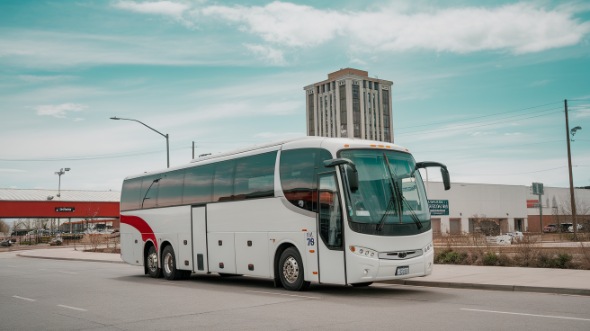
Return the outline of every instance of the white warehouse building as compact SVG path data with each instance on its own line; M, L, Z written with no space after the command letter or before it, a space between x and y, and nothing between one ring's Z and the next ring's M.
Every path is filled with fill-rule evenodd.
M570 200L570 190L566 188L545 187L544 193L541 197L542 207L542 221L540 216L539 195L534 195L530 186L490 184L454 183L449 191L444 190L442 183L438 182L428 182L427 188L433 222L432 227L434 232L439 235L469 233L480 231L483 222L490 224L495 224L496 230L502 233L517 231L526 232L540 232L544 226L557 223L572 223ZM575 188L576 211L578 224L590 223L590 189Z

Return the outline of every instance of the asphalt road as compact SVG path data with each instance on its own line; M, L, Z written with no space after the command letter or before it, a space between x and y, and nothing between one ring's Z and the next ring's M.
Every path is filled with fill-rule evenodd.
M356 330L423 330L427 329L448 330L590 330L590 297L532 293L432 288L385 284L375 284L366 288L327 286L313 286L306 292L290 292L274 287L271 281L244 277L226 278L215 276L193 276L190 280L173 282L160 279L152 279L142 275L142 268L123 264L33 259L17 257L14 253L0 253L0 330Z

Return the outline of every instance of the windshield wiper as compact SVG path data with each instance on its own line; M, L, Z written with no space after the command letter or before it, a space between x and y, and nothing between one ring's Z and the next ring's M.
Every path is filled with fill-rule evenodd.
M392 203L395 204L396 210L398 214L401 224L403 215L403 204L410 213L410 215L419 230L423 227L423 225L406 199L394 178L387 155L383 152L383 157L386 164L388 175L390 182L390 187L392 191L392 196L384 213L376 229L377 231L381 231L383 227L385 222L385 218L390 208ZM396 202L396 198L398 199Z
M383 157L385 162L388 174L390 186L391 193L391 197L381 219L376 228L377 232L382 230L388 213L392 206L394 207L398 215L401 224L402 218L402 207L398 200L401 193L394 179L390 168L390 164L388 159L385 153L383 153Z

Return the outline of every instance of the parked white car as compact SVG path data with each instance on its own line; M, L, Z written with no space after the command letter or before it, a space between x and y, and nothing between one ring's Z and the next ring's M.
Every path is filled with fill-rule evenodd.
M518 231L514 232L509 232L505 234L509 236L510 236L512 240L511 240L512 242L516 241L520 241L524 239L524 236L522 232Z
M509 245L513 243L517 242L523 239L524 237L525 236L521 233L523 232L515 231L517 232L509 232L505 234L501 235L495 237L495 243L499 245Z

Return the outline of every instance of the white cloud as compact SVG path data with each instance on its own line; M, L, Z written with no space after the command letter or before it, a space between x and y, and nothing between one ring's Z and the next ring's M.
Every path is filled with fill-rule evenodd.
M68 112L78 112L82 111L88 107L86 105L70 103L63 103L65 104L53 105L41 105L34 107L38 116L52 116L58 118L66 118Z
M43 76L39 75L19 75L18 78L19 79L25 82L30 83L51 83L67 81L75 79L75 77L74 76L64 75Z
M278 65L285 65L286 63L284 56L282 51L268 46L263 45L247 44L243 45L251 52L263 60L268 61L273 64Z
M292 139L303 137L305 136L305 134L301 132L261 132L255 135L256 138L262 138L268 140L276 141Z
M330 10L322 10L307 6L285 2L275 1L263 7L255 6L248 7L244 6L210 6L202 9L202 14L221 18L239 24L241 29L260 36L267 42L293 47L305 47L316 46L334 38L346 25L349 15Z
M590 116L590 105L584 105L582 106L573 108L575 109L574 116L576 118L589 118Z
M207 16L217 17L238 24L239 29L258 36L268 43L289 47L307 47L316 46L338 38L349 39L349 43L357 49L370 48L366 51L398 52L424 49L442 52L465 53L490 50L503 50L518 54L544 51L548 49L563 47L579 43L590 30L590 22L580 23L573 16L574 7L562 7L550 10L532 4L520 3L491 8L477 7L466 7L450 8L412 13L402 12L391 4L373 11L354 12L316 9L312 7L285 2L276 1L264 6L210 6L202 9L201 13Z
M27 171L20 169L0 168L0 173L23 173Z
M183 18L183 16L191 7L187 4L170 1L148 1L144 2L124 1L119 1L113 4L114 7L120 9L144 14L159 15L170 17L188 26L192 26L192 23Z

